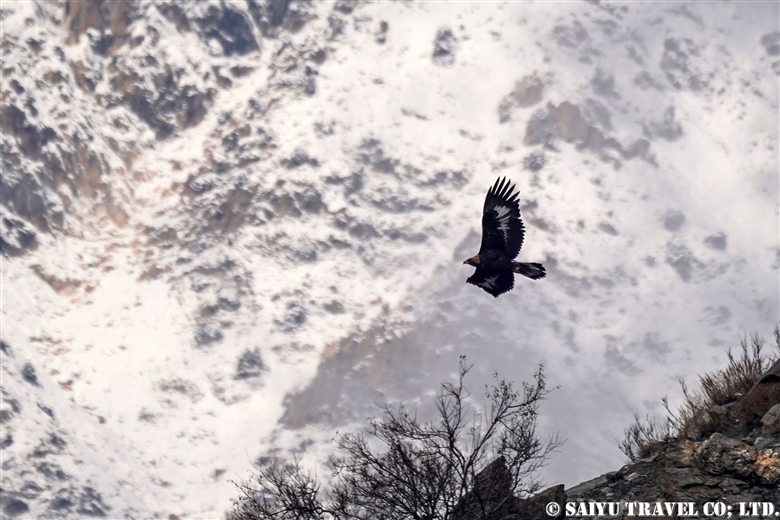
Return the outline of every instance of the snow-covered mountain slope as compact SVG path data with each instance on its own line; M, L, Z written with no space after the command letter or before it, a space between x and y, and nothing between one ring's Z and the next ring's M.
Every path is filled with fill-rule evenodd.
M3 517L61 518L71 516L83 517L144 518L154 515L145 503L146 486L124 479L124 475L141 474L144 470L138 461L126 456L124 439L102 426L106 422L102 417L94 418L94 410L81 410L48 374L40 371L17 350L2 342L2 403L0 413L3 423L3 435L0 445L3 449Z
M425 408L438 383L453 374L460 353L475 363L474 393L492 372L519 382L544 362L550 383L560 385L543 407L544 429L570 439L545 472L547 480L574 484L617 465L621 456L614 443L635 410L657 412L661 395L675 396L675 381L718 366L744 330L768 333L778 317L778 83L780 44L777 4L422 3L192 2L39 1L2 3L2 333L3 341L2 478L4 515L80 516L80 507L99 507L107 516L221 518L236 490L231 484L271 451L305 450L311 459L321 458L335 429L360 424L380 400L404 399ZM464 282L471 270L461 262L478 250L480 209L486 190L500 174L518 182L527 232L521 260L545 262L549 276L542 281L518 280L514 291L496 300ZM37 455L54 434L61 442ZM38 387L24 376L30 365Z

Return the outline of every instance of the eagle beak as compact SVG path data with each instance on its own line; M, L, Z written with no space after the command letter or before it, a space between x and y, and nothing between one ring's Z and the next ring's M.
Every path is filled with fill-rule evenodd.
M463 262L464 264L469 265L475 266L479 265L479 260L480 260L478 255L475 255L475 256L468 259Z

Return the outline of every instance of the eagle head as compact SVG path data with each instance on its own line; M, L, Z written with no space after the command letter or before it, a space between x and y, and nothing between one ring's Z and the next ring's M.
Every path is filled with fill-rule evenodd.
M479 265L480 261L479 255L478 254L468 259L463 262L464 264L469 265L476 267Z

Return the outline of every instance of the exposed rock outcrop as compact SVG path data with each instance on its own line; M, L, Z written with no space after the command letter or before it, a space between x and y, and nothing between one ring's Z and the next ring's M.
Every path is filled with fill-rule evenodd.
M566 503L584 504L587 512L590 502L639 502L656 503L681 502L692 503L700 514L707 502L721 502L736 507L737 503L758 502L780 504L780 361L777 361L750 391L737 401L713 407L709 411L721 431L710 433L698 440L678 439L659 447L655 454L565 490L560 486L554 486L528 499L506 499L509 475L500 457L477 476L476 490L484 499L481 503L493 505L503 496L503 504L485 517L474 507L468 508L457 520L478 520L517 519L532 520L566 516ZM613 518L644 518L635 514L629 515L626 507L619 507L618 515L607 515ZM580 506L575 504L576 518L598 518L581 514ZM560 505L559 514L547 508L552 501Z
M681 439L667 444L653 456L625 466L616 472L611 472L566 490L568 501L603 501L694 502L699 512L707 501L721 501L731 505L741 502L763 502L780 503L780 376L780 363L775 363L751 390L737 401L720 406L713 406L708 413L716 417L719 430L700 440Z

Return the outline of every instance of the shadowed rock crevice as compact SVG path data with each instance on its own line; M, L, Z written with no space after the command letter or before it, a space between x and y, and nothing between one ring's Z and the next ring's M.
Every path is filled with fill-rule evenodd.
M265 365L262 360L259 348L255 348L254 350L247 350L241 355L238 361L235 379L241 380L246 379L258 378L267 370Z
M308 0L248 0L247 2L252 18L264 37L272 38L277 36L281 31L285 30L294 33L299 31L314 15L312 11L312 2Z
M19 149L23 155L33 160L39 160L44 146L48 143L57 139L57 134L51 127L36 125L28 121L25 112L14 104L2 106L2 128L4 133L13 135L16 137Z
M434 65L442 67L452 67L455 62L457 46L457 40L450 27L443 27L438 30L435 38L432 58Z
M130 0L119 2L104 0L67 0L64 5L65 23L68 32L66 42L70 45L77 44L80 38L86 35L90 41L90 45L95 53L103 56L110 55L126 42L129 36L129 27L139 16L138 7L140 2L136 0Z
M251 23L246 19L244 15L226 6L222 8L215 6L209 6L205 16L196 20L205 38L216 40L222 48L224 55L228 56L235 55L243 55L258 50L259 46L253 35Z

